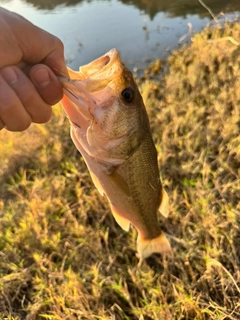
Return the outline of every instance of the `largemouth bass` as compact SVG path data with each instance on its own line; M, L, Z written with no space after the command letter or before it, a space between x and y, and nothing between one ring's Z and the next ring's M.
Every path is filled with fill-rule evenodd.
M60 77L64 90L64 96L62 100L62 104L71 124L71 135L73 142L84 158L94 183L100 194L107 196L113 215L117 222L127 232L131 223L138 230L137 250L141 258L145 258L155 252L169 252L171 248L168 240L158 225L158 209L165 217L168 213L168 195L161 185L157 160L157 153L152 139L148 117L141 95L130 71L124 66L116 49L112 49L105 55L87 65L80 67L79 72L69 70L70 79Z

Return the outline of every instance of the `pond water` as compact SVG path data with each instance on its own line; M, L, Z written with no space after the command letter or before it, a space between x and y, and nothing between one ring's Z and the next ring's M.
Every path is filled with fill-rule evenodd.
M85 64L105 53L110 49L114 47L120 51L123 60L129 68L145 68L151 60L158 58L165 58L170 51L186 41L190 41L190 36L186 37L191 26L194 32L201 30L206 24L214 20L208 10L197 0L94 0L0 0L0 5L5 8L19 13L35 24L59 37L64 42L67 64L74 69L78 69L79 65ZM215 16L221 12L225 13L219 19L232 20L240 14L240 0L205 0L204 2Z

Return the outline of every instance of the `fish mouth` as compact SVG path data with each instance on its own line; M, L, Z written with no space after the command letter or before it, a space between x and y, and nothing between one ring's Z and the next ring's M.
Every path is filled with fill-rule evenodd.
M122 68L123 64L121 63L120 56L117 50L114 48L108 52L104 55L86 65L80 67L78 72L68 69L70 78L60 76L58 77L63 86L63 89L67 87L66 83L75 82L81 80L85 82L86 89L90 92L94 92L98 91L102 89L118 76L122 72Z
M63 76L58 77L63 87L64 94L72 102L63 102L67 100L63 98L62 103L66 113L73 126L88 128L86 122L92 121L97 110L110 105L113 101L115 96L114 85L114 80L120 76L123 71L123 65L120 59L120 56L117 50L114 48L104 55L86 65L80 67L78 72L68 69L70 78L62 77Z
M106 80L111 81L112 77L116 77L116 73L120 67L118 62L120 61L120 59L118 51L114 48L107 53L101 57L86 65L81 67L80 70L81 73L85 79L98 80L102 81Z

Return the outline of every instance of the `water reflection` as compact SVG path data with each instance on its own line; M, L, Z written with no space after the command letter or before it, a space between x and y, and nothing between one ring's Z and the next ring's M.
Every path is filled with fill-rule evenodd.
M168 1L164 0L117 0L121 2L126 5L132 5L149 16L151 20L155 17L158 12L163 12L167 13L172 17L185 17L190 14L197 14L201 17L205 17L209 15L206 9L200 4L198 0L181 0L183 1L175 0ZM31 4L38 9L51 10L55 9L58 5L65 6L74 6L80 3L90 3L95 1L93 0L24 0L24 2ZM214 14L217 14L222 11L225 13L235 12L240 10L239 0L204 0L205 4L210 7ZM111 0L101 0L106 1L111 2Z
M133 4L139 9L147 13L152 20L158 12L164 12L168 13L172 17L176 17L180 16L185 18L188 14L197 14L202 17L205 17L209 15L206 9L202 6L198 0L181 0L183 1L175 0L168 1L164 0L121 0L122 3L127 4ZM212 10L215 15L222 11L226 13L237 11L240 9L239 0L205 0L204 3Z
M190 37L185 36L188 32L188 21L193 26L193 32L201 30L212 18L204 7L196 0L80 0L0 0L0 4L7 9L14 11L22 15L33 23L60 38L64 44L66 61L71 68L77 70L79 66L97 58L114 47L120 51L122 59L130 69L145 68L153 60L158 58L165 59L171 50L178 47L180 38L186 42L190 41ZM239 0L204 0L216 15L221 11L225 13L229 12L240 11ZM228 19L233 19L235 15L226 15Z
M52 10L56 8L56 7L60 5L67 6L73 6L82 2L91 2L91 0L85 1L87 0L24 0L24 2L32 4L32 5L38 9L47 10Z

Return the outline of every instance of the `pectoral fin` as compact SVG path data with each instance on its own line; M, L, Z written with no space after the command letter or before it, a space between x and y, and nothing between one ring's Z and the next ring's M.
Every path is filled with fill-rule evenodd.
M123 177L115 170L111 175L111 178L114 184L118 188L116 189L120 191L118 192L123 192L125 195L126 196L130 197L130 191L127 183Z
M121 191L124 195L130 197L130 191L127 183L123 177L117 172L117 166L111 165L113 164L99 163L102 172L108 176L111 181L112 186L117 190L120 195Z
M89 169L91 176L92 179L95 186L100 194L103 196L105 193L99 180L95 174Z
M128 231L129 231L130 223L130 221L123 217L112 204L110 204L111 206L112 213L116 221L123 230Z
M165 217L167 218L169 213L169 198L167 193L163 187L162 190L162 196L161 203L159 208L159 212Z
M113 188L123 193L129 197L130 195L129 187L124 179L115 169L117 169L112 165L99 164L102 172L107 176L109 180L108 183L112 182L111 183L112 187ZM101 195L105 194L104 189L98 178L92 171L90 168L91 167L88 167L93 181L95 186L98 190Z

